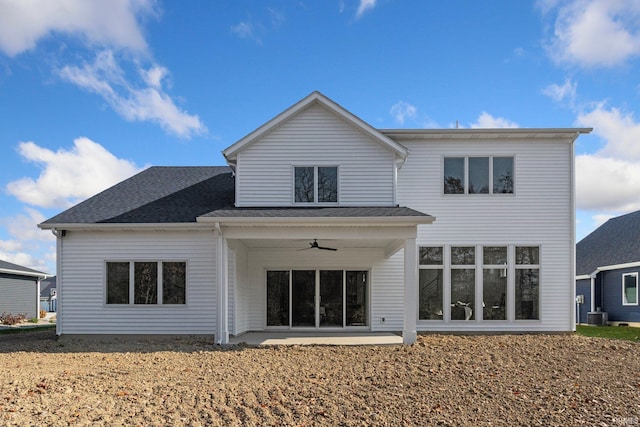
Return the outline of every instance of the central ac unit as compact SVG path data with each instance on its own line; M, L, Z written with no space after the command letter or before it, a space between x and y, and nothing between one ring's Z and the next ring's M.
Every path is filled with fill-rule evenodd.
M608 316L607 312L595 311L597 312L588 312L587 315L587 321L588 325L602 326L607 325L608 317Z

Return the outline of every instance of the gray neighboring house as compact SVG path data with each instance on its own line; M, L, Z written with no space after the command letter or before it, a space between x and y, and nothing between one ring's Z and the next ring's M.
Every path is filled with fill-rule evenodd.
M35 270L5 261L0 260L0 313L25 314L30 318L38 317L40 306L40 285L42 280L49 276L45 273Z
M608 322L612 324L627 323L640 325L639 277L640 269L640 210L609 220L579 242L576 247L576 288L577 300L583 298L585 302L579 305L579 316L578 323L589 323L600 324ZM599 311L605 314L595 314Z
M41 309L50 312L55 312L57 309L57 297L56 280L56 276L52 276L45 279L41 281L40 290L40 301Z

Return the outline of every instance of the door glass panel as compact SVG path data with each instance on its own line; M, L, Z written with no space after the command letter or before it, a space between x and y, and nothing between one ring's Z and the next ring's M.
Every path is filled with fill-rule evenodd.
M333 271L326 271L324 270L320 272L320 288L319 319L321 327L343 327L343 270Z
M290 325L300 327L315 327L315 271L292 271L292 321Z
M289 326L289 271L267 271L267 326Z
M367 292L367 271L346 271L346 326L366 326L368 317L367 308L368 299Z

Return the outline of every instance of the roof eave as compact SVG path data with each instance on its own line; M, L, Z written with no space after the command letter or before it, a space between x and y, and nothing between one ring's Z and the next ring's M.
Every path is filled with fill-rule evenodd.
M175 230L201 229L208 228L207 224L202 224L198 222L184 222L182 223L54 223L44 223L38 224L38 228L45 230L84 230L129 230L133 229L148 230L166 229Z
M309 226L324 225L345 225L349 226L360 225L364 225L368 226L375 225L383 226L400 225L413 225L430 224L434 222L436 218L432 216L424 215L426 216L406 216L384 217L212 217L203 216L197 218L198 223L205 224L213 224L218 223L230 226L273 225L273 226L294 225L305 225Z
M0 268L0 273L16 275L31 277L42 279L44 279L48 277L53 277L50 275L45 273L39 272L30 272L19 270L8 269Z
M238 141L221 152L229 164L233 164L236 156L238 152L258 138L284 122L306 108L314 102L318 102L353 124L395 152L397 156L403 159L408 155L408 150L400 144L367 123L322 94L318 91L314 91L309 95L301 100Z
M589 134L594 128L479 128L465 128L463 129L379 129L380 132L392 138L411 138L434 139L471 139L475 140L480 139L498 138L503 139L507 138L520 139L543 139L556 138L569 139L573 140L581 134Z

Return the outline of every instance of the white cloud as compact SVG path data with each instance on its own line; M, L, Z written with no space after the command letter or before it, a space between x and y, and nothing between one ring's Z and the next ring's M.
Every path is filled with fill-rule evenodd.
M488 113L483 111L478 118L476 122L470 125L471 128L517 128L520 126L518 124L507 119L500 117L495 117Z
M7 231L12 240L0 240L0 259L15 263L19 265L45 272L51 272L55 271L55 244L53 243L55 239L51 232L38 229L37 224L45 220L45 218L42 213L32 208L25 207L23 212L11 217L0 218L0 223ZM43 251L47 252L40 257L40 255ZM54 256L51 258L52 252Z
M54 236L48 231L44 231L37 228L37 224L41 223L46 220L45 216L37 210L29 207L24 207L24 212L16 215L5 220L8 233L13 237L20 240L33 241L41 241L50 242L54 240Z
M63 33L81 37L88 45L111 46L140 51L147 50L147 44L138 22L139 17L157 14L154 0L45 0L28 0L12 1L0 1L0 49L10 57L34 48L39 40L56 33Z
M376 1L378 0L360 0L358 8L356 12L356 18L360 18L366 11L371 10L376 6Z
M33 206L46 207L66 208L113 185L122 180L129 177L140 170L136 165L129 161L117 158L98 143L83 137L75 140L73 148L69 150L61 149L55 152L31 142L23 142L19 144L19 152L24 158L41 166L42 170L37 179L27 177L11 182L7 185L6 190L21 201Z
M576 155L576 207L580 209L601 212L628 212L640 209L640 164L624 160L590 154Z
M400 125L404 124L406 118L415 118L417 113L417 108L410 104L403 101L399 101L390 108L390 113Z
M121 116L129 121L149 121L156 122L167 132L183 138L189 138L195 134L206 134L206 128L197 115L191 115L179 109L168 94L163 90L162 83L169 71L165 68L154 64L148 69L139 68L138 72L147 87L134 87L133 83L126 79L124 70L119 66L113 52L108 49L99 53L92 64L85 63L81 66L66 66L59 71L60 77L88 91L99 95Z
M8 262L39 271L50 274L53 274L53 272L49 270L47 264L44 259L37 258L30 254L23 252L4 252L0 247L0 259Z
M258 40L255 34L254 27L250 22L245 22L243 21L231 27L231 31L239 37L245 39L253 39Z
M561 102L567 100L571 106L573 105L576 96L577 88L577 83L572 81L570 78L567 78L563 85L552 84L543 89L543 94L549 97L556 102Z
M632 113L625 113L617 108L607 108L604 103L599 103L592 111L580 114L577 119L577 123L580 125L594 128L593 134L601 137L606 143L605 147L598 153L598 157L609 157L617 159L623 159L626 161L640 161L640 123L636 122Z
M612 67L623 63L631 57L640 55L640 29L637 23L640 18L640 2L636 1L612 0L572 0L563 2L540 2L539 5L544 14L557 10L553 35L549 43L548 50L550 56L555 60L562 63L571 63L589 67L594 66Z

